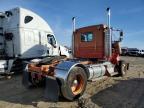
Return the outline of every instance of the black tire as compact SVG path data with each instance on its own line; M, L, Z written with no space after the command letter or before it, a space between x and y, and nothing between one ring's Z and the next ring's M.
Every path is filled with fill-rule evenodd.
M119 60L119 69L118 69L120 77L121 76L125 76L127 70L127 66L125 61L121 60L120 62Z
M85 72L83 68L79 67L74 67L70 72L67 78L65 86L63 87L61 91L62 91L62 95L65 96L63 97L71 101L72 100L73 100L80 97L82 95L83 95L84 92L86 88L87 82L87 77Z

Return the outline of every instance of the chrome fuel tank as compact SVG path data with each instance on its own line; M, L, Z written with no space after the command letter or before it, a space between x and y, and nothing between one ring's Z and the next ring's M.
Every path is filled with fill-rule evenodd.
M105 74L106 70L104 65L91 65L87 67L89 71L89 76L88 80L89 80L103 76Z

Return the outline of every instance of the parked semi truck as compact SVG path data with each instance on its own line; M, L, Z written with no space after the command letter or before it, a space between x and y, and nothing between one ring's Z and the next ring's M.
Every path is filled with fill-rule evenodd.
M28 61L35 58L40 58L63 55L69 56L68 50L64 47L58 44L58 43L52 30L46 21L45 21L39 16L33 12L29 10L22 8L15 8L4 12L0 12L0 74L9 74L14 71L20 71L23 67L23 63L24 61Z
M73 58L71 59L64 58L60 57L44 58L45 59L32 60L27 66L25 72L24 70L23 79L23 85L27 87L34 86L38 86L41 84L45 84L45 97L53 101L58 101L60 95L61 96L62 96L69 100L72 100L79 97L84 93L87 83L87 81L91 80L92 81L101 78L105 76L112 76L117 74L123 76L126 72L128 68L128 63L120 59L120 55L119 57L121 51L119 43L121 42L123 37L123 33L122 30L115 29L110 26L110 10L109 8L107 9L108 15L108 23L107 25L101 24L90 26L75 29L75 18L73 18L73 27L72 44L72 48ZM116 31L120 33L118 40L113 40L112 35L112 31Z

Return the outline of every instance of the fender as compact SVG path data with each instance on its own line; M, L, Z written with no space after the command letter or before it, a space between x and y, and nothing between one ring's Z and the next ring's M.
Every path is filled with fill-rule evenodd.
M70 73L71 74L73 68L74 70L74 67L79 67L83 68L86 76L88 79L88 71L87 71L85 66L84 65L79 63L80 62L70 61L62 61L61 63L56 66L55 71L55 76L57 80L57 84L58 84L62 95L67 99L69 100L73 100L74 96L71 92L70 88L68 86L69 84L68 79L70 82L69 77ZM87 81L86 79L85 81Z
M56 66L55 71L55 77L61 81L63 83L66 81L69 74L69 73L73 67L77 67L75 66L82 67L85 71L88 78L89 76L89 72L86 66L82 64L77 61L62 61L61 63Z

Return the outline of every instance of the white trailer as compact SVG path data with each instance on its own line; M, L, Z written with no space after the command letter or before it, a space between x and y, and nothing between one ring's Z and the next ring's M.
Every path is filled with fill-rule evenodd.
M60 54L63 55L69 56L68 50L62 46L58 44L54 34L52 30L45 20L44 22L44 20L41 17L34 13L26 9L22 8L15 8L8 11L2 12L0 14L0 74L8 74L12 71L18 70L20 69L22 65L20 64L25 60L29 60L37 58L41 58L49 56L59 56Z

